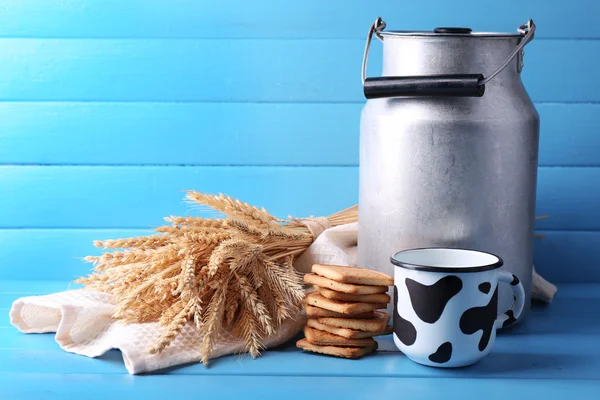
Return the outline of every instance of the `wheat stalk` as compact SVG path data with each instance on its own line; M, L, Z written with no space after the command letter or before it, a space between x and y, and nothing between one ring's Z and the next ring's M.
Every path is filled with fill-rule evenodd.
M150 354L156 354L162 352L175 338L181 331L187 322L189 318L192 311L192 307L191 304L188 304L180 311L174 319L167 327L153 347L149 351Z
M153 248L166 245L170 243L172 239L168 236L162 235L155 235L151 236L146 236L122 239L104 240L100 240L94 241L94 246L100 248L128 248L135 247L139 249L144 249Z
M187 198L190 200L203 205L208 206L229 216L236 217L255 224L268 226L274 223L282 221L272 216L264 209L260 209L256 207L222 194L216 195L210 195L204 194L194 191L187 191Z
M225 225L225 221L222 219L207 219L199 217L185 216L187 217L175 216L164 217L165 222L169 222L175 226L182 225L189 225L197 227L216 228L220 228Z
M246 308L242 308L239 318L239 323L234 332L238 338L243 339L245 343L245 351L249 353L254 358L258 357L263 346L262 341L262 335L259 324L252 312Z
M271 281L278 292L286 295L292 303L301 303L304 297L304 286L300 277L295 271L287 270L272 262L267 262L265 270Z
M273 334L274 330L271 317L263 302L259 299L255 290L248 280L244 277L239 277L237 281L241 296L245 303L245 307L251 311L259 322L264 332L268 335Z
M228 282L225 282L224 284L217 292L214 296L208 307L205 319L203 322L204 330L204 335L200 345L200 349L202 356L201 360L206 366L208 363L208 359L213 348L215 336L222 323L222 311L225 305L223 300L226 298Z
M208 264L208 276L209 278L214 276L222 265L240 251L246 246L247 242L242 239L238 238L232 238L225 240L218 245L211 254Z

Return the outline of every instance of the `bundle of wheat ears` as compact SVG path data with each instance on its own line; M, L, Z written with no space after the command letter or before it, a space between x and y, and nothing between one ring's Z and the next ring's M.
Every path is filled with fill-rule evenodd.
M305 293L302 280L293 267L294 257L302 253L316 239L301 219L281 220L260 209L224 195L208 195L191 191L187 193L187 199L226 215L224 219L207 219L199 217L169 217L164 219L171 224L156 229L157 235L94 242L95 246L107 249L123 249L85 258L95 264L95 273L77 280L88 288L112 294L117 305L114 317L128 323L157 322L166 328L149 352L155 354L164 350L180 333L188 321L192 321L201 339L199 351L206 365L214 345L225 331L228 336L245 341L245 349L253 357L258 356L263 348L263 339L277 331L283 321L301 311L301 303ZM327 217L331 226L354 222L358 219L356 206Z

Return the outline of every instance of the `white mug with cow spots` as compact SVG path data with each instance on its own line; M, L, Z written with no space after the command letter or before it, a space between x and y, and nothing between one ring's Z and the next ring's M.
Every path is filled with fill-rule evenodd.
M425 248L400 251L392 256L391 261L395 266L394 309L393 324L395 344L406 356L417 363L439 367L458 367L473 364L487 355L491 351L496 335L496 330L514 323L523 310L525 296L523 286L515 275L498 269L504 264L501 258L492 254L471 250L443 248ZM514 294L514 302L510 310L501 315L497 316L498 288L499 281L510 284Z

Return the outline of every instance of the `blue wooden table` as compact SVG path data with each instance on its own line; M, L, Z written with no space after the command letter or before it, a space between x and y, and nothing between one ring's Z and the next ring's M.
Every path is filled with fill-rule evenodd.
M88 399L247 398L315 398L582 399L600 399L600 157L600 77L597 73L600 57L599 0L421 0L417 1L317 0L43 0L0 0L0 400L66 398ZM360 360L344 360L303 353L291 344L268 352L259 360L228 357L212 362L210 367L191 365L150 376L128 376L116 350L97 360L60 351L52 335L23 335L9 325L8 310L15 297L64 291L67 282L90 271L80 257L98 253L90 241L144 234L169 214L186 215L190 208L181 202L184 189L225 193L269 210L277 217L327 215L358 202L358 143L360 112L364 102L359 74L367 28L380 15L391 29L422 30L442 26L466 26L478 31L511 31L531 17L537 25L536 38L527 48L522 79L541 116L541 131L536 214L551 216L535 226L546 237L535 242L535 264L540 274L560 287L551 307L535 307L524 323L499 335L492 355L473 367L456 370L437 370L414 364L393 349L390 338L382 338L381 352ZM381 44L374 44L369 62L370 76L381 72Z
M128 398L160 399L171 398L258 398L306 399L311 398L361 399L374 398L438 399L527 399L600 398L600 284L565 284L560 286L554 302L549 306L535 304L526 320L521 324L499 334L492 354L474 366L457 369L439 369L422 366L412 362L395 349L390 336L380 338L380 349L377 353L358 360L348 360L302 352L294 346L294 342L266 352L258 359L230 356L212 361L208 368L198 364L169 369L153 375L135 376L128 375L119 352L114 350L97 359L67 353L59 349L52 334L24 335L9 325L7 310L16 297L54 292L65 289L68 283L52 281L1 281L0 286L0 380L0 399L64 399L77 397L87 399Z

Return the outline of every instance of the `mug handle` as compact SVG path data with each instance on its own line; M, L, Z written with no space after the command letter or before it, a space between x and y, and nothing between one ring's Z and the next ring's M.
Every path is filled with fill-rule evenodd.
M503 271L499 271L498 281L501 282L510 284L514 295L514 300L512 305L508 311L498 316L495 323L496 329L504 328L513 324L520 316L524 308L525 302L525 292L522 284L517 276L509 272Z

